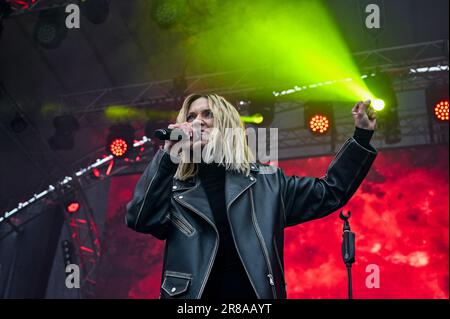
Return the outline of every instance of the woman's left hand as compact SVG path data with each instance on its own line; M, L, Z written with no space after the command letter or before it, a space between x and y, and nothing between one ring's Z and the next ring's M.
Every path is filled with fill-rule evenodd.
M371 130L375 130L376 126L376 113L371 105L371 101L369 100L364 102L360 101L353 107L352 112L353 117L355 122L355 126L364 129Z

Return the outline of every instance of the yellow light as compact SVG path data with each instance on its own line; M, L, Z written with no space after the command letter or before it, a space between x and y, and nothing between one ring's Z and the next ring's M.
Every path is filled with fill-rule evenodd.
M316 115L312 117L310 121L310 128L312 131L313 132L317 132L324 133L328 130L329 126L329 122L326 116L320 115Z
M262 123L264 119L262 115L258 113L256 114L255 114L251 117L253 117L253 122L256 124L260 124Z
M264 117L259 113L257 113L250 116L240 116L241 120L246 123L249 123L260 124L264 121Z
M383 100L379 99L375 99L372 103L373 107L376 111L380 111L384 109L385 105L385 102Z

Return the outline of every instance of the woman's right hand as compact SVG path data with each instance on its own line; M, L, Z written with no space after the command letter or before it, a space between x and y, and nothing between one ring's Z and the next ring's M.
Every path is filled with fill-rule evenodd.
M189 139L192 140L193 132L191 123L185 122L183 123L177 123L168 125L169 130L170 129L179 129L183 131L188 137L189 135ZM164 150L168 152L170 152L172 147L174 145L180 141L177 140L166 140L164 146Z

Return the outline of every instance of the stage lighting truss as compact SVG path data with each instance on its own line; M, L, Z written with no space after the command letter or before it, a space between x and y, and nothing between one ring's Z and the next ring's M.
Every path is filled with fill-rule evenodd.
M29 199L23 202L21 202L13 209L4 213L3 216L0 216L0 223L2 223L16 214L21 211L28 207L32 204L64 188L68 185L74 185L74 179L79 179L83 177L88 176L91 171L95 169L99 169L114 160L114 158L111 154L100 159L95 160L92 164L75 172L72 176L66 176L61 180L56 183L49 185L46 189L39 193L35 194ZM132 146L133 148L138 150L143 151L143 146L151 142L151 140L145 136L140 140L135 142Z
M3 27L2 20L11 17L15 17L24 14L38 13L39 15L33 33L34 40L41 46L46 49L54 49L58 47L67 35L67 28L65 24L66 15L65 8L70 4L78 4L82 13L92 24L100 24L105 22L109 14L109 8L110 0L55 0L51 1L37 0L0 0L0 34Z
M71 241L69 240L65 240L61 242L62 246L63 256L65 266L76 263L76 258L74 250L74 247Z
M288 95L312 89L316 89L327 86L334 85L341 83L351 82L355 80L352 78L343 78L341 79L336 79L313 83L306 85L296 85L290 88L280 91L273 91L272 94L276 97ZM365 74L361 75L360 78L364 80L365 79L376 76L376 72L371 72L373 73Z
M55 193L53 193L53 202L59 203L64 212L64 217L68 238L68 240L63 241L63 253L65 267L69 264L76 264L80 270L80 294L82 298L90 298L95 297L96 270L100 260L102 250L99 233L95 221L93 211L81 187L80 180L72 177L67 177L55 187ZM22 225L27 223L23 221Z
M24 212L33 204L46 199L50 202L59 202L66 213L64 215L71 242L74 248L74 254L77 258L77 263L80 267L81 295L86 298L93 297L95 292L96 267L100 259L101 251L100 238L92 211L82 189L102 181L106 177L122 174L135 174L142 171L148 160L144 147L153 141L144 136L141 140L135 142L132 146L138 155L133 159L121 161L121 165L114 166L115 158L111 155L106 155L102 158L97 159L87 167L80 169L70 176L66 176L61 180L48 186L44 191L33 195L29 200L19 203L15 208L0 215L0 225L2 229L0 240L6 237L13 232L20 232L22 226L32 220L35 216L29 216ZM152 146L150 152L154 154Z

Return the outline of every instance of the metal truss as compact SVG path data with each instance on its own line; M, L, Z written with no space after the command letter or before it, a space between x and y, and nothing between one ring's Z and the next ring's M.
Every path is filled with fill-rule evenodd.
M110 156L95 160L92 164L76 171L70 176L66 176L60 181L52 184L38 194L34 194L29 200L20 203L13 209L4 213L0 218L0 240L6 237L13 232L21 232L24 225L43 214L43 210L38 215L27 208L36 203L42 201L47 205L59 205L64 206L64 199L66 194L73 194L80 202L82 207L78 212L71 214L65 212L64 216L66 225L70 238L75 250L75 255L81 271L81 296L87 298L95 297L96 273L101 255L101 248L100 236L94 218L94 214L85 195L86 190L112 176L137 173L136 168L143 170L153 156L155 149L148 138L144 136L141 140L134 143L134 158L122 160L117 160ZM94 169L105 171L99 176L95 177L91 174ZM99 148L96 153L100 154L103 152L103 148ZM150 148L145 146L152 145Z
M180 98L179 91L194 92L215 92L227 96L239 96L254 91L264 89L271 91L277 88L287 87L292 84L275 83L269 79L264 81L264 74L277 66L266 67L237 70L185 77L185 87L180 89L173 85L176 79L170 79L94 90L61 95L61 103L65 109L73 114L83 114L103 111L105 107L112 105L139 107L166 108L175 107ZM442 80L448 82L448 71L436 72L411 73L411 69L439 65L448 65L448 40L433 41L360 52L353 54L356 63L361 70L370 72L374 70L390 72L394 77L395 89L402 90L427 87L431 82Z
M86 114L90 113L101 112L108 106L114 105L140 107L147 107L169 109L179 106L174 103L179 103L182 98L179 93L180 89L174 88L174 82L177 79L169 79L158 81L148 82L117 87L107 88L62 95L60 96L62 105L72 114ZM254 91L262 88L262 84L257 84L255 80L261 72L268 68L256 68L254 69L248 69L214 73L196 76L188 76L184 78L185 82L185 87L181 88L181 92L216 92L226 95L232 95ZM211 88L211 83L215 83L217 85Z
M399 126L401 134L401 138L405 139L409 137L415 138L422 137L425 142L414 141L409 143L386 144L384 140L383 134L377 134L372 138L372 142L379 149L394 148L410 146L428 145L435 144L449 144L449 133L448 124L442 124L434 122L430 123L431 127L423 124L428 122L429 118L427 114L419 115L407 115L399 118ZM308 129L303 127L296 127L278 130L279 142L279 150L313 146L321 146L324 151L318 155L331 155L336 151L335 146L344 143L347 138L353 135L354 123L350 121L346 122L341 121L336 127L334 139L331 133L322 136L312 135ZM310 154L306 154L302 157L308 157Z
M355 60L360 69L365 71L382 70L393 75L394 83L394 90L401 91L425 88L436 83L448 85L449 44L448 40L433 41L381 49L361 52L354 54ZM435 70L434 71L426 70L430 66L447 66L446 70L439 71ZM418 73L417 69L424 69Z
M56 153L51 150L46 141L18 103L13 98L0 82L0 90L5 102L27 125L28 129L18 135L9 131L7 119L0 119L0 128L19 148L41 174L44 178L41 185L37 187L40 191L34 194L27 200L20 202L12 209L0 215L0 240L14 232L19 233L23 231L25 225L45 213L46 209L49 205L57 205L64 206L64 200L67 195L75 195L83 207L75 214L64 213L65 223L76 254L81 271L81 280L83 284L80 292L85 297L92 297L94 292L96 271L101 254L101 247L100 238L94 218L94 213L89 204L84 192L93 184L121 172L128 166L134 166L136 159L117 161L110 156L92 161L92 156L98 156L104 152L104 147L100 147L97 151L75 163L73 168L60 166L61 161ZM134 146L139 152L139 156L142 161L148 161L148 154L154 152L154 147L143 147L150 143L150 139L144 138L140 141L135 142ZM106 165L105 173L94 179L90 177L94 169L103 170ZM50 180L56 180L55 176L65 176L60 180L52 183L46 187L41 186ZM44 204L42 209L29 209L38 202ZM80 169L88 160L93 162L88 166ZM115 163L119 165L111 165Z
M444 62L448 63L449 51L449 40L438 40L436 41L432 41L406 45L385 48L358 52L353 55L356 63L360 69L368 71L379 69L392 72L407 71L409 72L411 68L416 68L425 65L438 64Z
M81 185L85 186L85 185L82 179L90 173L94 169L103 166L108 163L114 161L114 157L110 155L102 159L98 159L88 166L77 171L71 176L66 176L61 180L53 184L51 184L44 190L37 194L35 194L28 200L20 203L13 209L4 213L0 218L0 223L4 222L34 203L50 195L55 193L58 195L77 190L77 183L81 188ZM135 148L139 148L143 145L152 141L145 136L140 141L136 141L133 146ZM133 161L128 160L124 160L123 163L133 163Z

